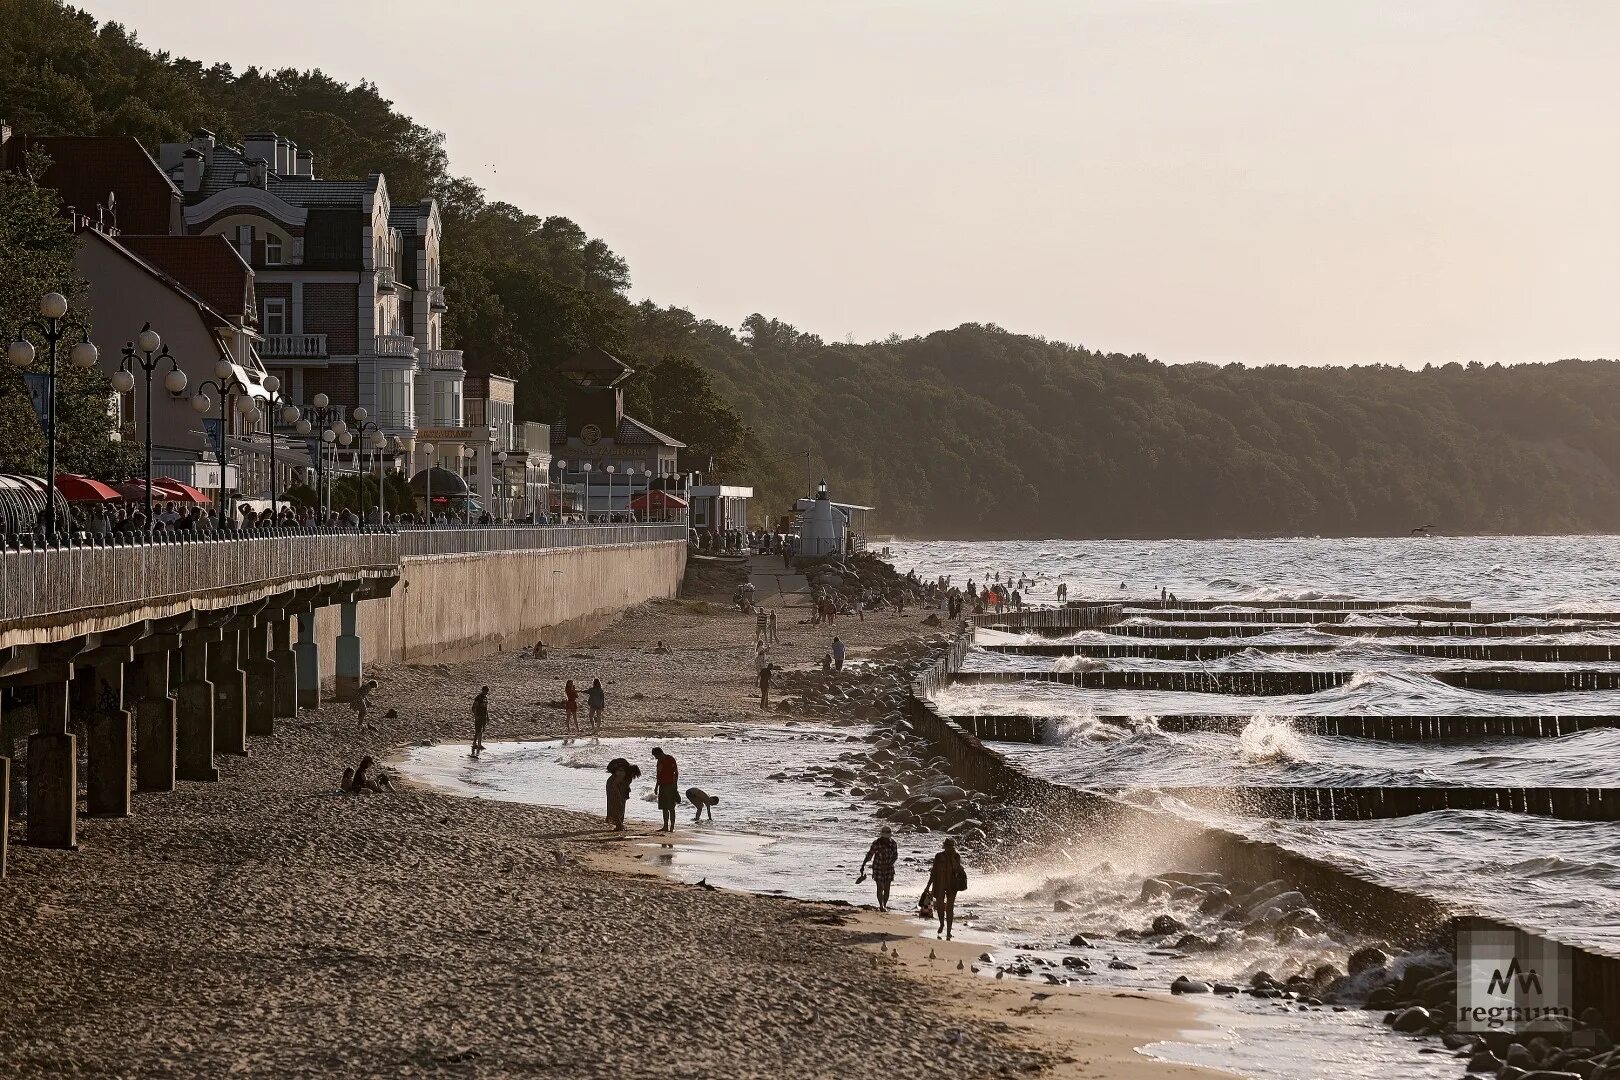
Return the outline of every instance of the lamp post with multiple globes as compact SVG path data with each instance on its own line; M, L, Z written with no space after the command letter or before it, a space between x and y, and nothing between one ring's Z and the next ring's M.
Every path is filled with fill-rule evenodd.
M170 362L170 370L164 377L164 386L173 396L182 393L187 386L187 378L157 332L146 322L134 343L127 343L122 351L123 361L119 370L111 378L114 389L121 393L132 392L135 386L134 369L138 365L145 375L144 472L144 486L145 529L150 532L153 526L153 434L151 424L152 391L151 386L153 372L165 359Z
M207 392L211 386L220 397L220 411L217 453L220 469L217 491L217 507L221 525L231 514L226 495L226 472L229 466L228 456L227 427L229 409L228 400L232 394L237 395L236 410L248 423L258 417L259 411L247 386L236 373L236 367L229 359L222 359L215 363L214 373L216 378L202 382L190 400L193 409L199 414L207 414L213 403ZM266 383L273 381L275 377L267 377ZM272 458L272 475L274 467Z
M364 484L368 474L363 465L366 449L373 451L378 467L379 499L379 525L386 514L386 493L380 466L381 452L388 444L388 437L383 434L378 423L368 419L368 410L358 406L351 412L357 423L359 444L358 453L360 500L360 519L362 527L366 524Z
M69 361L74 368L87 369L96 366L99 356L96 346L89 341L84 328L67 328L62 325L70 304L62 293L50 292L41 296L39 306L40 321L26 320L7 349L8 360L17 368L30 367L36 358L35 347L22 334L22 328L32 328L43 338L47 346L46 401L45 431L47 446L46 506L43 513L47 540L54 543L56 535L55 484L56 476L56 383L58 368L59 344L71 333L80 339L70 347Z
M278 421L284 425L296 425L303 414L299 407L289 402L282 392L279 378L272 375L265 378L261 384L268 393L267 410L271 421L268 427L270 466L270 493L272 505L272 522L279 525L278 478L276 463L276 439L275 426Z
M301 435L310 435L318 425L320 429L317 450L316 466L317 480L317 507L322 519L321 524L325 524L324 517L327 506L327 495L325 487L324 466L328 448L341 444L346 446L353 441L352 434L347 433L347 426L343 419L343 410L341 405L332 405L326 393L317 393L312 400L312 404L299 410L299 417L294 423L295 430Z
M427 524L434 525L433 514L433 508L431 495L432 471L434 467L434 456L435 446L430 442L422 442L417 445L418 451L426 458L427 464L425 471L425 496Z

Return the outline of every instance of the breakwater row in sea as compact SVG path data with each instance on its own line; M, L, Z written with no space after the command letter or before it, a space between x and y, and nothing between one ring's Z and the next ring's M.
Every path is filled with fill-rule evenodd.
M1210 695L1307 695L1347 685L1356 671L989 671L959 672L971 646L971 628L939 670L915 686L914 720L970 784L1074 820L1077 828L1162 836L1168 805L1188 808L1210 869L1271 874L1293 881L1336 920L1416 942L1441 918L1477 927L1510 927L1570 946L1577 1008L1597 1007L1612 1024L1620 1023L1620 953L1566 932L1543 917L1505 918L1501 909L1485 911L1424 890L1420 873L1404 885L1390 883L1404 875L1364 870L1243 835L1216 821L1304 820L1349 823L1474 813L1603 822L1620 821L1620 790L1609 788L1369 787L1359 788L1252 786L1205 788L1153 784L1150 775L1132 790L1051 780L1014 764L982 739L1048 743L1063 730L1067 718L1044 697L1039 716L1005 710L958 716L945 715L934 699L951 684L974 686L992 694L1024 684L1062 687L1076 695L1075 719L1132 729L1146 722L1166 731L1242 731L1254 717L1220 712L1131 715L1088 710L1081 704L1089 691L1118 689ZM1363 715L1338 712L1285 718L1295 730L1313 735L1401 741L1516 737L1559 738L1575 732L1620 725L1620 717L1545 712L1522 715ZM1489 695L1578 692L1620 687L1608 671L1422 671L1422 677ZM1085 614L1087 631L1158 638L1174 650L1188 645L1173 639L1217 636L1196 622L1160 619L1166 612L1119 609L1133 623L1098 623L1096 609ZM1249 621L1228 623L1223 632L1262 634L1303 629L1369 638L1412 633L1419 624L1393 611L1378 617L1400 625ZM981 623L999 631L1049 637L1080 632L1080 627L1063 628L1061 608L1034 625L989 615ZM998 637L991 650L1035 656L1089 655L1101 661L1134 654L1065 647L1023 649ZM1515 613L1507 618L1572 620L1521 628L1545 635L1611 613ZM1448 626L1460 636L1522 637L1504 620ZM1535 665L1552 659L1538 649L1498 659L1505 663ZM1606 652L1575 652L1565 664L1609 660ZM1332 645L1306 650L1280 646L1263 654L1330 651ZM1433 656L1460 660L1460 654L1437 649ZM1323 609L1330 618L1357 609ZM1499 852L1498 858L1508 862L1524 853Z

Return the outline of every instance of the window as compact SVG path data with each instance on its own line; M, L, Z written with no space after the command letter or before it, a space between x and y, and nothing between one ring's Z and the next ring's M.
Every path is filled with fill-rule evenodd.
M273 266L283 264L283 239L275 233L267 233L265 243L265 264Z
M281 335L289 333L287 311L287 301L282 298L265 298L263 302L262 332L267 335Z
M402 427L409 426L410 418L407 406L410 396L411 373L407 370L397 369L382 369L379 373L379 422L386 426Z

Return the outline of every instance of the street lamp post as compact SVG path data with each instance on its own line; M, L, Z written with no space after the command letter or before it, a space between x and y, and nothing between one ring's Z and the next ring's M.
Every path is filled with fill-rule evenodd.
M270 491L272 506L272 524L279 524L278 479L276 464L276 435L275 428L278 421L285 425L296 425L301 417L301 409L290 403L282 392L279 378L272 375L265 378L262 384L268 394L267 411L270 420L268 428L270 463Z
M434 467L433 456L435 448L433 444L429 442L418 443L418 450L427 458L427 465L425 470L426 496L426 508L427 524L433 525L433 508L431 494L432 471Z
M637 469L633 466L628 466L626 470L627 482L627 509L626 524L634 521L633 508L633 503L635 495L634 486Z
M558 514L559 524L565 519L566 501L566 471L567 461L563 459L557 459L552 463L558 469L558 481L557 485L558 499Z
M219 482L216 488L218 502L216 508L222 527L227 517L231 516L227 500L225 482L228 465L227 433L228 415L228 398L233 393L238 395L237 409L245 419L256 413L256 408L246 386L236 374L235 364L223 357L214 367L215 380L206 380L200 384L191 399L192 408L199 414L206 414L212 406L212 401L207 392L211 386L220 397L220 413L217 455L220 469Z
M610 524L613 520L614 508L614 478L617 466L609 463L605 468L608 482L607 505L606 522Z
M511 517L510 493L508 488L507 469L507 464L509 457L507 451L501 450L494 455L499 486L501 517L507 518Z
M51 291L40 298L39 310L42 321L26 320L7 349L8 360L17 368L30 367L35 359L35 348L22 334L22 328L32 328L46 341L48 354L47 399L45 430L47 445L46 505L45 513L47 541L54 543L56 535L55 485L56 465L56 385L59 343L70 333L77 333L79 341L72 346L68 356L72 366L83 369L94 367L100 357L96 346L89 341L84 328L68 329L61 325L69 306L65 295Z
M380 467L380 451L387 443L387 438L383 434L377 422L368 420L368 412L365 408L357 406L352 413L358 425L357 429L359 445L358 454L361 463L368 447L374 451L378 466L379 500L379 526L386 511L386 499ZM365 514L364 482L368 475L362 466L359 470L359 479L361 510L360 518L362 526L366 525Z
M134 343L127 343L122 351L123 363L119 371L112 378L113 387L120 392L130 392L134 387L133 367L139 365L145 375L144 472L145 490L144 494L145 526L149 533L153 527L152 487L153 455L153 435L151 425L151 384L153 371L167 358L172 368L164 377L164 386L172 394L181 394L187 385L187 378L157 333L146 322Z
M584 498L585 520L586 524L591 524L590 483L590 474L592 470L592 463L587 461L581 464L581 469L584 474Z
M324 472L324 464L328 446L339 443L339 427L346 431L342 418L342 407L331 404L328 395L318 392L312 399L312 405L299 410L299 417L295 423L295 430L302 435L309 435L318 425L321 429L317 441L316 469L317 479L317 508L320 519L319 524L325 525L326 500Z

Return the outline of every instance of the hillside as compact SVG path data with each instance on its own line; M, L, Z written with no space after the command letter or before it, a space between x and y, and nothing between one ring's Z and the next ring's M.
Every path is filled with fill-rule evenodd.
M776 513L814 477L825 475L840 497L877 504L880 530L944 536L1226 536L1296 534L1400 534L1429 523L1442 532L1620 532L1620 365L1572 360L1508 368L1450 364L1434 369L1166 366L1139 355L1105 354L978 325L867 344L832 344L756 313L735 328L677 309L629 301L630 269L611 247L571 221L488 200L475 183L451 175L443 137L400 114L373 84L346 85L317 71L233 69L154 52L123 26L102 23L55 0L0 0L0 103L21 133L132 134L150 147L205 125L231 141L256 128L276 130L317 151L322 175L341 179L383 170L396 200L434 194L444 210L448 345L466 349L468 367L520 378L519 417L550 421L557 409L555 364L586 343L617 352L643 374L630 384L630 409L691 445L683 467L761 489L757 521ZM14 325L28 298L44 290L47 261L0 260L0 325ZM7 237L35 235L38 200L16 185L0 191Z

